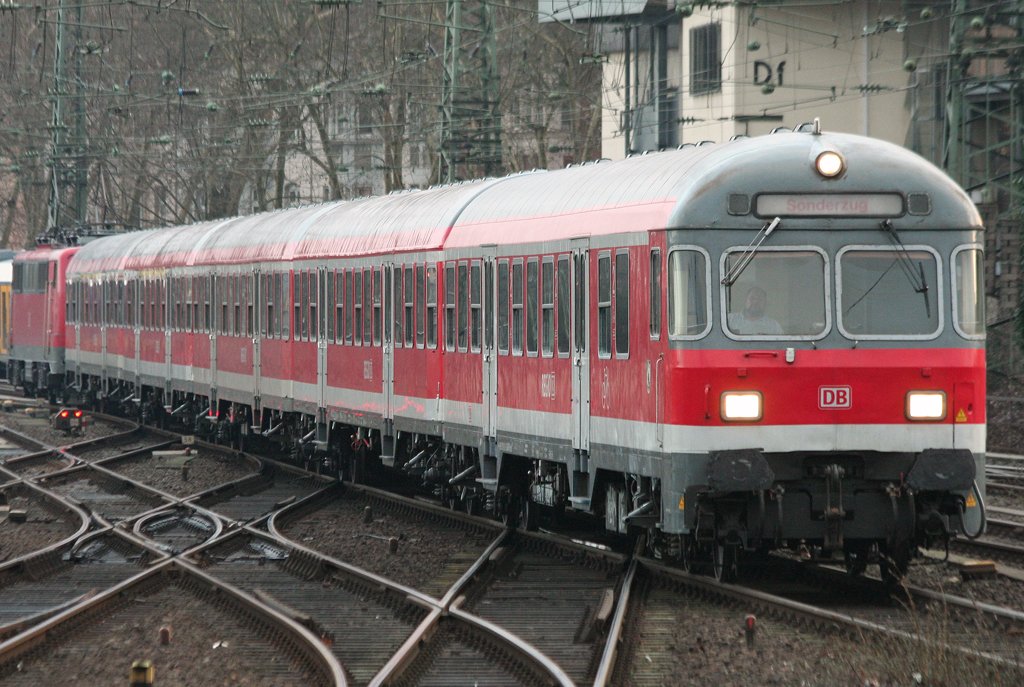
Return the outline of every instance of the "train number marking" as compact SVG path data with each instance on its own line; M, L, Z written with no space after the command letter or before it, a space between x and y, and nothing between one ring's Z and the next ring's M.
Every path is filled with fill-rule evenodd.
M554 400L556 395L556 390L555 375L553 372L540 375L540 391L542 398Z
M818 392L818 403L819 409L847 409L852 407L852 390L850 386L820 386Z
M363 364L363 379L369 381L373 379L373 369L372 360L365 360Z

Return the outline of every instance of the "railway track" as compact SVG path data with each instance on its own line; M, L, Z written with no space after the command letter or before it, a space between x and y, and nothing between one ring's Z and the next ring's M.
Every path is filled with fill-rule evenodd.
M915 592L913 608L945 607L968 632L948 631L943 639L923 635L904 607L880 594L878 582L805 581L821 572L786 573L776 589L764 580L744 589L664 568L655 561L591 549L549 536L517 532L424 502L346 485L287 466L202 444L186 456L169 433L144 428L60 448L43 444L0 467L10 476L0 490L13 505L29 496L43 500L30 509L76 516L75 537L57 531L46 553L28 553L9 567L0 562L0 620L6 621L0 652L0 674L21 675L12 665L48 666L30 646L53 645L55 657L85 652L80 626L93 633L112 617L139 624L127 607L106 606L110 589L132 589L127 594L170 613L217 615L220 628L244 628L220 645L245 645L245 631L264 642L251 648L251 684L287 684L297 674L311 684L664 684L684 673L688 678L738 660L757 663L799 643L817 648L801 657L791 674L824 675L839 646L855 655L864 636L964 656L969 664L1016 670L1013 650L990 631L979 646L978 626L1024 633L1020 618L997 609L962 606L932 591ZM740 627L747 611L758 614L759 640L747 648ZM172 649L146 648L165 668ZM150 638L125 637L125 645L150 647ZM864 660L865 669L883 675L887 667ZM230 660L229 678L247 674ZM204 590L217 588L216 603Z

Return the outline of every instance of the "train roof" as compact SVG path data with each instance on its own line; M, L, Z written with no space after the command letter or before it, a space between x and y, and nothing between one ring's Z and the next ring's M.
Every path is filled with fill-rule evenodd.
M80 250L79 246L73 246L69 247L56 245L42 244L32 249L17 253L13 259L14 263L31 262L44 262L55 261L66 255L70 255Z
M908 193L928 193L932 201L928 216L905 216L893 220L896 228L981 228L980 215L966 194L946 174L907 149L875 139L845 134L815 134L791 132L636 156L621 161L587 165L540 174L509 177L482 192L459 218L445 247L548 241L613 233L667 229L761 226L765 220L750 213L732 217L728 212L730 195L740 193L751 198L759 193L803 194L884 192L899 189ZM815 171L814 162L819 152L837 150L848 162L846 170L838 179L826 179ZM796 218L786 220L787 225L814 229L839 228L865 219L853 216L844 219Z
M765 221L749 211L730 215L730 196L746 194L749 201L759 193L813 194L832 193L880 193L894 189L930 195L929 212L893 218L895 228L965 229L982 227L979 215L967 195L940 170L904 148L875 139L845 134L800 132L773 135L636 156L621 161L583 164L562 170L525 173L429 189L279 211L105 238L84 246L71 265L70 274L115 270L143 271L174 266L221 265L424 251L495 244L516 244L671 228L759 227ZM814 160L824 150L837 150L847 161L846 171L836 179L825 179L814 170ZM786 219L785 227L840 230L864 217Z
M442 249L445 239L458 214L481 190L497 181L489 179L442 187L278 211L103 238L83 246L68 274L84 274L114 270L144 271L175 266L194 266L294 260L316 257L354 256Z

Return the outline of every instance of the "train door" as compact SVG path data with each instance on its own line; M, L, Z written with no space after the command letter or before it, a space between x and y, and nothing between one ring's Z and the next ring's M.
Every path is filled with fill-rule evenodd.
M253 391L254 399L259 399L261 395L261 332L265 330L263 322L264 314L263 288L262 277L259 267L254 267L252 274L252 288L251 293L252 297L251 322L252 341ZM255 412L259 409L254 407L254 422L256 417Z
M327 355L327 331L325 314L327 310L326 285L326 267L322 266L317 268L316 274L317 280L315 285L311 285L310 294L310 300L316 302L319 306L316 311L316 322L310 325L316 328L317 356L317 384L319 391L317 399L319 408L327 408L327 374L328 370Z
M52 323L53 301L56 292L55 285L57 266L56 262L50 261L45 263L48 268L48 274L46 285L44 303L44 311L43 316L45 324L44 353L44 360L49 361L52 348L52 342L53 332Z
M209 276L209 290L211 311L209 333L209 384L210 388L209 397L212 410L216 410L217 371L218 365L217 349L219 331L224 326L225 314L222 299L227 298L223 294L226 287L224 276Z
M572 353L572 436L573 448L580 451L589 451L590 427L590 360L588 350L589 328L588 294L589 282L588 278L589 246L589 239L575 239L572 243L572 310L571 317L573 334L571 347Z
M482 266L483 278L483 307L482 316L483 326L482 359L483 410L484 416L483 420L484 438L488 444L487 455L494 455L497 417L498 357L495 348L496 304L496 285L495 255L493 250L485 250ZM477 288L478 281L474 279L474 288Z
M174 302L173 298L181 298L181 294L172 292L172 279L165 275L163 280L164 296L162 302L165 304L163 310L164 315L163 328L164 333L165 385L166 398L170 399L171 385L171 379L173 378L172 361L172 329L169 323L170 319L169 315L172 311Z
M382 375L383 415L386 422L393 419L394 358L394 344L393 340L394 318L392 314L392 308L400 308L398 304L394 303L395 280L401 278L401 269L396 270L393 263L385 263L382 267L383 308L382 343Z
M109 282L103 281L96 286L99 293L100 303L99 314L98 318L100 327L101 367L101 376L104 393L109 391L107 379L107 356L108 344L107 337L108 315L109 310L107 304L109 301Z
M136 388L141 388L141 307L140 303L141 297L141 286L142 280L138 278L129 279L128 287L132 294L130 301L132 324L132 334L134 343L133 356L134 365L133 370L134 383Z

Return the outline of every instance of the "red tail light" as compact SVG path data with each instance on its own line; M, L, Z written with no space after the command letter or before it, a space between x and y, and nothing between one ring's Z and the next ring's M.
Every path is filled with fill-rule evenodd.
M74 417L77 418L81 418L83 415L83 411L81 410L78 410L74 411Z
M60 413L60 417L63 418L68 418L69 416L69 411L63 409Z

